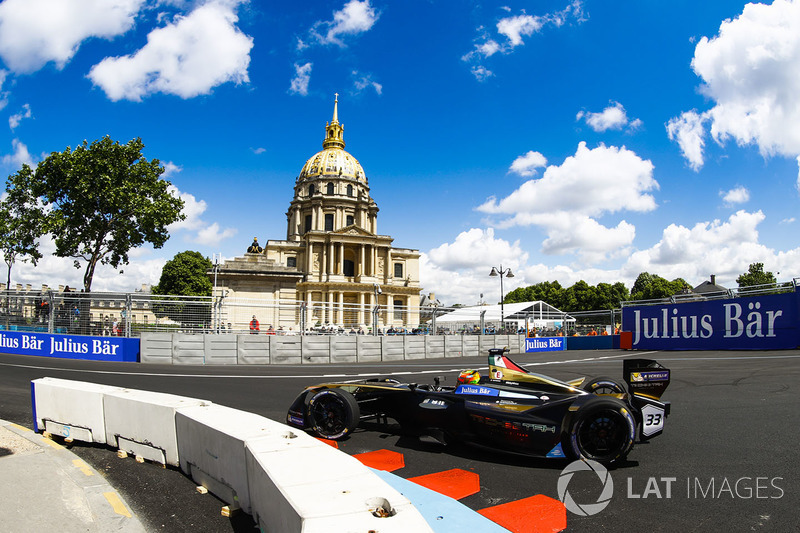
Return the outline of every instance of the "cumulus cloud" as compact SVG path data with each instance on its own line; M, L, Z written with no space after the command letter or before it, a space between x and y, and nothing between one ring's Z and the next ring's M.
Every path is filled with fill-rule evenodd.
M15 169L15 170L21 168L24 163L32 167L35 167L35 162L26 145L17 139L12 139L12 146L13 152L14 153L2 156L2 161L5 166Z
M175 95L185 99L208 93L215 87L224 83L233 82L237 84L249 82L248 69L253 39L240 31L236 26L238 18L234 10L238 2L227 2L223 0L213 0L197 8L188 15L176 17L175 21L148 34L147 44L134 54L112 58L106 58L90 70L89 77L113 101L125 99L139 102L144 96L158 92Z
M510 167L508 171L524 177L536 176L538 168L543 168L546 166L547 162L546 158L540 153L535 151L530 151L525 154L516 158Z
M700 170L704 163L704 149L705 143L704 138L706 134L704 124L707 117L694 111L684 112L678 117L670 119L666 127L670 140L678 142L681 152L691 168L696 171Z
M294 64L295 74L291 81L289 92L293 94L298 94L304 96L308 95L308 88L310 81L311 72L313 65L310 61L301 65L297 63Z
M3 85L4 85L9 72L4 69L0 69L0 110L4 109L8 105L8 100L9 92L2 90Z
M26 103L23 105L23 109L18 113L14 114L9 117L9 126L12 131L17 128L22 120L27 118L31 118L32 116L30 105Z
M750 194L748 189L742 186L739 186L735 188L727 191L720 191L719 194L726 206L733 206L731 205L746 203L750 198Z
M183 221L179 221L169 225L167 229L171 233L186 231L189 235L185 237L187 241L210 246L215 246L236 234L237 230L233 228L226 228L222 231L217 221L210 224L201 218L207 209L207 204L204 200L198 199L192 194L181 191L172 184L169 188L171 193L184 201L183 213L186 217Z
M471 72L476 79L481 82L485 81L489 78L494 76L494 73L492 71L481 65L476 65L471 68Z
M755 145L763 156L780 155L794 158L800 155L800 131L796 126L800 121L800 0L776 0L769 5L752 3L745 5L741 15L734 19L722 22L717 35L711 38L703 37L696 46L691 68L702 79L701 92L716 103L713 107L699 116L708 120L711 136L720 146L731 138L739 145ZM685 113L678 119L674 119L676 131L692 131L690 137L669 136L678 141L685 156L695 170L702 166L703 156L700 129L705 124L697 122L695 113L692 125L683 119Z
M604 132L608 130L620 130L627 126L632 131L638 129L643 125L640 119L629 119L623 105L618 102L613 102L601 112L594 112L580 111L576 116L576 120L584 120L595 132Z
M712 274L716 274L717 282L725 286L735 286L736 277L747 270L750 263L762 262L768 271L795 272L800 256L800 248L783 251L777 251L759 243L758 225L766 219L761 211L751 213L743 210L733 214L726 220L701 221L690 227L672 224L664 229L658 242L646 248L631 253L620 268L608 269L594 268L585 264L565 265L528 264L529 255L518 241L512 244L495 237L492 228L484 230L474 228L459 235L454 242L443 245L421 255L420 268L421 282L427 292L432 292L447 305L456 304L475 305L480 293L486 294L485 300L491 303L499 301L499 289L496 279L487 277L491 266L502 264L513 268L516 277L506 281L506 293L515 287L556 280L566 287L584 279L588 284L623 282L629 289L640 272L649 272L670 279L682 277L692 286L698 285ZM480 258L491 257L490 264L483 264ZM794 222L790 218L782 223Z
M0 56L8 67L16 73L29 73L38 70L50 62L54 62L57 68L61 69L71 60L83 41L92 37L108 39L125 33L133 26L136 13L142 8L146 0L5 0L0 5Z
M346 46L341 37L348 36L354 36L370 30L380 17L380 13L370 5L370 0L349 0L340 11L334 11L332 21L319 21L312 26L311 34L314 39L321 44L334 44L342 47Z

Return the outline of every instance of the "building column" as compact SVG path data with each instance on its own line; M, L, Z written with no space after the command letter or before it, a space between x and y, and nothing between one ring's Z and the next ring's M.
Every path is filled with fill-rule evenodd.
M328 323L333 324L335 323L334 308L334 291L328 291L327 296L327 312L326 314Z
M344 316L344 295L342 291L338 292L338 296L337 323L344 326L345 317Z
M342 275L343 273L344 243L340 242L338 245L338 255L336 267L336 274Z
M358 303L359 307L357 313L357 322L359 325L366 324L364 319L365 293L359 291L358 296Z
M333 273L333 243L329 241L327 248L327 255L325 263L326 263L326 272L329 280L331 274Z
M365 264L365 247L362 243L359 246L359 264L358 275L362 277L365 273L364 262Z

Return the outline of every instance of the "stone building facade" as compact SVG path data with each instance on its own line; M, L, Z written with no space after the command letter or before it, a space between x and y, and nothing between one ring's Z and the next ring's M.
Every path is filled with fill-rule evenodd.
M380 329L391 327L413 328L419 324L420 287L419 282L419 250L393 247L393 237L378 234L378 205L371 196L367 175L358 160L345 150L344 128L338 119L338 94L335 100L332 120L326 124L322 149L307 160L295 181L293 198L287 212L286 240L269 240L262 248L255 240L244 256L227 261L217 269L217 288L229 297L272 301L281 311L273 313L275 327L293 327L295 331L302 326L291 304L302 304L306 310L305 328L326 324L348 328L370 328L375 322Z

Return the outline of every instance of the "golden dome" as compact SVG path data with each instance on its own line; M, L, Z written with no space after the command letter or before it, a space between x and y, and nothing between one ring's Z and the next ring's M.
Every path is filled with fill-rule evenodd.
M358 160L346 151L340 148L327 148L317 153L306 161L300 173L299 178L301 180L323 176L343 177L355 179L366 184L366 177L363 169Z
M363 168L356 158L344 150L343 127L338 120L338 93L335 100L332 122L326 124L326 137L323 143L323 150L317 153L306 161L298 177L299 181L322 176L340 177L354 179L366 184L367 180Z

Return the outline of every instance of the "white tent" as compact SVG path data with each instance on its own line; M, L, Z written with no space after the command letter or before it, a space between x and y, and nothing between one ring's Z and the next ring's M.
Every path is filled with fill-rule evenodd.
M531 323L538 327L558 327L567 322L575 323L575 318L542 301L534 302L510 303L502 305L502 317L500 304L492 305L475 306L458 308L448 313L436 317L436 325L451 324L465 324L480 323L482 313L484 323L516 322L520 327L527 323Z

